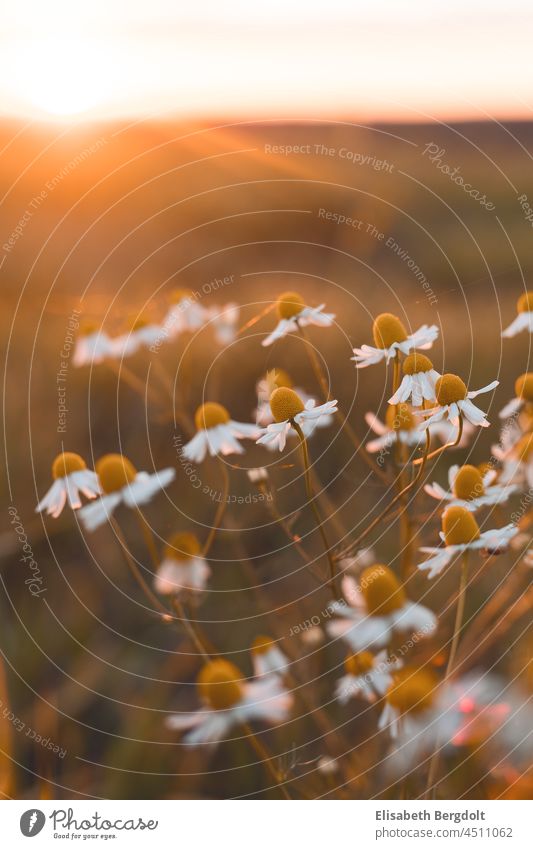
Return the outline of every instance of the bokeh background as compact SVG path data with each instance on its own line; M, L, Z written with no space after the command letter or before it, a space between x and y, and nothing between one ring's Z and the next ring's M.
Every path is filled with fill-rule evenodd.
M446 102L429 83L414 106L396 96L388 114L381 101L395 70L390 63L378 91L371 71L354 87L360 69L346 66L341 87L325 73L321 87L304 74L280 110L231 105L224 110L216 89L217 64L212 56L201 89L211 93L200 114L189 115L198 76L167 72L164 101L148 116L127 101L124 116L110 116L103 107L56 121L42 113L51 100L28 102L10 91L0 124L0 183L2 206L0 317L4 358L4 502L17 508L47 589L38 600L28 593L20 549L7 515L0 541L2 589L0 629L11 707L25 727L2 732L16 764L17 794L25 796L140 798L274 796L245 740L222 745L214 756L185 750L163 724L166 712L196 705L193 684L199 665L192 646L152 616L127 573L109 528L84 536L70 511L53 521L35 515L35 504L49 486L51 461L63 448L83 454L91 465L102 453L122 451L142 470L177 465L177 481L145 509L160 543L174 530L191 529L204 536L217 506L195 489L177 460L173 400L160 377L162 371L178 386L190 415L204 398L224 402L236 420L252 421L256 382L268 368L284 367L306 391L320 395L300 340L292 336L265 350L259 343L275 322L270 313L221 349L210 330L134 356L126 365L149 390L144 398L107 366L68 370L66 432L58 434L57 375L72 314L116 336L135 317L163 320L173 288L199 290L205 307L237 302L243 326L287 289L300 291L309 305L323 304L338 317L332 330L311 329L310 336L327 371L333 392L361 439L370 439L364 413L384 413L388 391L384 367L356 371L350 359L352 346L371 341L372 318L381 311L397 313L411 330L424 323L440 326L432 360L439 371L459 372L473 389L499 378L500 388L485 398L494 427L454 457L484 461L497 437L497 412L513 394L514 378L529 368L530 337L523 334L502 344L501 331L514 317L516 300L531 284L533 230L526 204L533 203L533 132L517 66L498 88L492 115L477 89L463 96L452 73ZM291 641L290 628L323 610L329 597L310 580L262 503L244 504L229 510L212 550L213 590L198 614L216 646L250 673L249 644L265 630L285 642L308 702L326 711L353 752L352 796L363 798L385 790L375 774L382 753L377 744L360 745L375 721L367 710L357 718L331 704L333 683L341 674L342 648ZM345 531L361 528L379 507L383 489L335 427L316 433L312 443L314 469L332 506L327 527L340 541ZM527 576L514 578L512 616L489 621L471 661L526 680L531 644L531 598ZM305 766L330 750L330 736L312 712L265 736L271 750L290 766L303 795L324 795L328 779ZM295 455L290 453L272 469L281 508L310 547L317 546ZM469 604L481 607L512 571L512 556L499 559L477 579ZM262 448L251 445L231 475L232 494L245 496L252 490L243 469L274 461ZM468 772L458 771L443 792L477 798L502 792L491 777L477 785ZM438 611L454 593L454 580L440 582L437 592L415 574L409 592ZM371 540L380 560L395 565L399 530L392 521ZM435 543L439 519L424 497L416 509L426 545ZM141 564L151 568L137 528L125 511L119 518ZM27 734L28 727L62 746L64 757L46 750ZM221 485L216 463L205 462L199 473L214 489ZM441 46L450 71L455 67L451 23ZM348 53L364 39L354 22L343 45ZM419 33L425 57L415 77L423 81L432 54ZM457 64L478 81L463 44ZM340 43L330 31L321 67ZM309 60L321 55L304 29ZM467 194L452 176L459 174L477 195ZM247 77L242 56L231 79ZM180 111L178 79L190 106ZM445 464L440 463L431 477L444 481ZM490 18L491 32L497 39L498 19ZM438 636L431 649L439 665ZM381 20L391 42L390 20ZM59 31L58 44L73 44ZM309 92L303 107L296 93ZM361 224L338 223L343 215ZM270 90L283 91L282 78ZM338 105L329 100L342 89Z

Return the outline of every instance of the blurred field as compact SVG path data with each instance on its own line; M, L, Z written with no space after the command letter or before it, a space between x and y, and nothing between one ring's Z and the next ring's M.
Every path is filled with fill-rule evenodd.
M29 596L17 541L7 520L0 542L3 584L1 630L13 710L24 723L67 749L64 758L48 752L23 731L13 733L19 794L127 798L264 796L264 773L245 743L223 744L214 757L185 751L163 725L164 712L196 704L191 685L198 668L190 645L150 616L122 564L108 528L83 538L70 511L43 523L33 510L49 485L50 463L63 446L90 459L118 449L146 470L177 464L172 404L157 371L162 366L185 394L189 414L204 397L223 402L238 421L252 420L255 382L269 368L284 367L307 392L319 393L298 339L288 338L271 348L261 348L260 335L272 329L274 317L269 315L222 352L209 332L130 359L127 366L154 391L147 404L104 365L93 370L68 368L66 433L57 433L57 375L71 311L117 335L132 316L164 317L171 288L209 289L205 304L240 303L244 324L287 288L302 291L308 304L326 303L339 322L331 331L309 331L329 372L332 390L361 438L368 436L363 413L384 410L388 396L382 367L357 373L350 361L351 347L370 341L372 316L384 310L399 314L409 327L435 323L442 329L433 357L437 370L459 372L474 389L497 377L502 384L487 402L493 427L471 449L476 462L484 460L497 436L497 412L512 395L513 378L528 369L530 338L524 334L503 344L499 333L515 316L515 301L531 279L533 230L517 197L533 198L533 125L387 126L369 128L340 124L241 124L218 128L144 123L71 129L3 124L0 128L2 331L5 349L5 501L17 508L47 586L41 600ZM328 595L317 591L261 503L231 509L213 548L214 590L199 612L215 644L249 672L248 646L255 635L276 626L280 638L294 625L324 609ZM332 535L363 523L383 490L335 428L318 433L311 442L316 471L331 502L343 506L327 522ZM217 505L197 492L179 467L177 481L145 510L160 537L189 526L204 535ZM328 706L343 651L331 647L305 653L294 644L295 676L308 683L308 700ZM300 766L324 753L327 745L310 716L265 736L274 753L292 751ZM314 535L294 454L274 474L284 512L293 514L298 533ZM440 157L495 207L489 210L439 170L424 151L429 143L445 151ZM356 722L332 704L326 708L351 747L363 738L368 714ZM352 782L351 795L365 798L372 790L372 750L353 756L362 777ZM503 557L478 582L470 604L479 604L511 566ZM392 522L375 545L381 560L393 560L399 530ZM136 526L121 513L128 538L146 567L149 562ZM437 609L444 603L416 576L410 592ZM250 468L265 463L265 451L253 444L236 465ZM251 490L246 477L239 469L232 477L232 494L245 497ZM205 462L199 473L214 489L220 486L216 464ZM445 792L489 795L490 787L464 788L459 780ZM506 640L523 631L525 610L503 631ZM499 656L490 641L477 660L484 663ZM306 793L326 793L318 777L310 777ZM361 227L337 223L339 214L361 222ZM301 152L274 152L275 146L299 146ZM435 515L429 534L434 545L439 524ZM522 638L513 657L525 650Z

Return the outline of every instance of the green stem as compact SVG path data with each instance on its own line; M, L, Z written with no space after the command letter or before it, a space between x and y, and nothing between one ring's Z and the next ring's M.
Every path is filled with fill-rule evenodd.
M256 753L264 764L267 770L283 795L286 800L292 800L278 771L273 763L271 758L266 748L263 744L256 736L248 723L242 723L242 727L248 740Z
M456 447L460 442L462 437L464 424L462 415L460 413L459 418L458 434L455 441L451 443L447 443L429 454L425 459L427 460L432 459L442 453L449 448ZM423 459L419 459L412 462L415 466L421 463Z

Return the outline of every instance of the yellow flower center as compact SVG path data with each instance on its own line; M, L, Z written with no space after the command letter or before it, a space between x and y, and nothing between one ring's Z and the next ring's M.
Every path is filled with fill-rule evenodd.
M527 462L531 457L533 450L533 434L526 434L520 438L513 450L515 455L520 462Z
M403 365L403 373L406 375L411 375L432 370L433 368L433 364L427 356L417 353L411 353L405 359Z
M461 378L453 374L444 374L437 380L435 389L436 393L436 398L439 405L446 406L465 399L467 395L467 388Z
M528 402L533 402L533 373L524 373L515 381L515 388L516 396Z
M397 405L389 405L386 414L386 423L390 430L401 430L408 431L413 429L417 424L415 419L408 404L404 403L401 403Z
M485 493L482 475L477 467L470 465L465 465L458 471L453 484L453 492L456 497L463 500L470 500L479 497Z
M517 303L517 312L520 313L525 312L529 312L533 311L533 291L529 291L520 296Z
M230 415L226 408L217 402L207 402L199 407L195 414L195 423L197 430L208 429L224 424L230 421Z
M281 294L278 298L276 306L278 315L280 319L289 319L299 314L305 307L305 303L301 295L293 291L288 291Z
M179 303L184 300L190 300L193 298L193 294L192 290L187 289L183 288L176 288L171 291L169 295L169 299L170 303L175 304Z
M65 452L59 454L54 460L52 466L52 475L54 479L63 478L74 472L86 469L86 463L80 455L72 452Z
M435 690L437 682L433 674L425 670L417 670L407 667L395 673L394 679L386 695L387 701L402 714L410 712L417 713L424 711L432 705L434 701Z
M254 639L251 645L251 653L259 655L266 654L269 650L275 646L274 641L269 637L265 635L260 635Z
M197 683L200 696L204 703L216 710L224 710L232 707L241 700L243 693L242 683L243 677L238 668L232 663L223 659L219 659L208 662L198 674Z
M297 414L302 412L305 408L303 402L294 390L284 387L278 387L272 394L270 398L270 406L272 414L276 422L281 422L294 419Z
M374 657L370 651L363 651L358 653L352 654L347 656L344 662L344 665L346 673L353 676L359 676L364 675L374 668Z
M395 343L403 342L407 340L407 332L403 324L399 318L389 313L383 313L376 317L373 326L373 336L375 344L377 348L386 349L390 347Z
M170 537L165 548L165 554L167 558L178 560L188 560L200 555L201 547L198 539L193 533L187 532L178 532Z
M480 531L477 523L471 512L465 508L458 506L451 506L443 513L442 520L442 528L447 546L467 544L479 539Z
M406 600L405 592L391 569L383 565L377 564L365 569L362 573L360 579L360 589L365 601L367 610L370 615L384 615L389 614L403 607Z
M106 494L118 491L134 481L137 473L135 468L129 459L120 454L108 454L99 459L96 463L95 470L98 476L103 490Z

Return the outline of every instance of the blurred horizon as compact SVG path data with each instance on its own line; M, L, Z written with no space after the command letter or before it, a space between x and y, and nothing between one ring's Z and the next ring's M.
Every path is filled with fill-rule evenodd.
M370 6L359 0L333 0L329 3L273 0L265 7L233 0L221 6L210 0L185 5L163 0L130 3L94 1L90 6L72 8L65 0L53 0L45 5L32 0L4 10L0 46L0 115L23 117L39 121L96 121L143 117L179 119L264 117L293 120L305 117L404 122L440 120L529 119L532 113L533 68L528 60L533 26L533 9L523 0L512 0L505 5L477 0L466 5L454 0L445 5L418 0L399 5L391 0L379 0Z

